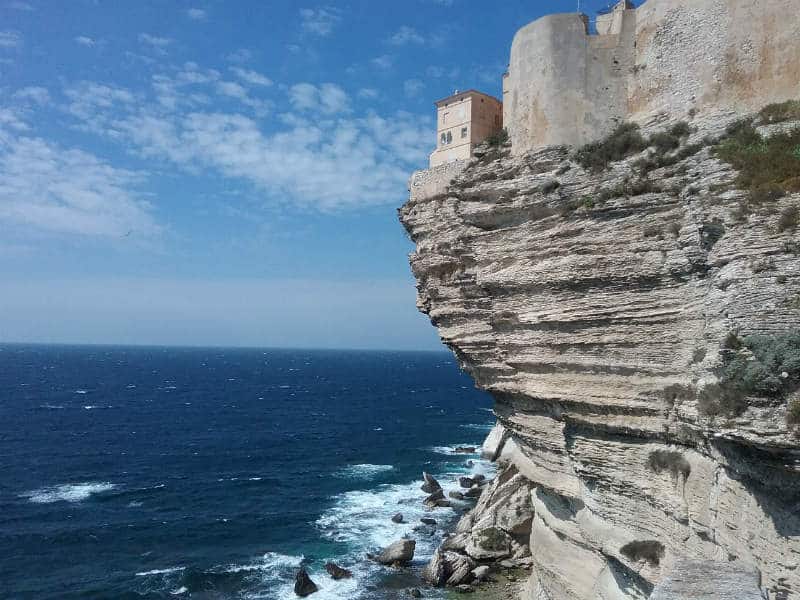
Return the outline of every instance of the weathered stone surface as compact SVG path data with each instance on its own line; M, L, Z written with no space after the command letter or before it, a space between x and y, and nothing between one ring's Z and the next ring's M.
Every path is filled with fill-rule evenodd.
M402 514L403 513L397 513L392 517L391 521L397 524L400 524L404 522L404 518Z
M423 479L424 481L421 487L422 491L428 494L432 494L441 490L441 486L437 480L431 475L426 472L423 472Z
M416 543L414 540L404 539L395 542L386 548L378 555L374 559L378 562L385 565L405 565L413 560Z
M616 13L606 35L587 35L587 24L579 13L546 15L523 28L514 36L504 88L504 124L509 130L515 154L522 155L530 149L553 144L582 144L601 137L622 120L645 120L662 112L682 117L690 111L702 114L723 110L754 111L769 103L797 98L800 73L800 56L793 46L797 36L796 0L649 0L636 9Z
M318 587L310 578L305 568L301 568L297 573L295 577L294 592L298 597L306 597L318 591Z
M690 124L697 129L687 142L701 145L697 152L651 172L649 190L631 192L624 187L639 176L634 162L646 153L612 164L606 172L590 173L571 160L568 148L548 147L524 155L472 162L445 194L411 199L399 213L417 247L410 260L418 285L418 303L478 385L494 395L496 415L506 433L502 446L493 442L499 462L512 465L530 497L531 511L523 520L493 509L490 501L504 484L505 471L487 487L470 518L458 524L467 533L495 526L504 531L528 529L532 554L531 598L586 599L646 599L679 558L716 559L727 557L756 565L772 598L800 594L800 519L795 503L800 494L800 451L798 439L786 426L786 399L751 398L742 415L713 418L701 411L700 398L717 380L728 333L773 335L797 328L800 321L800 239L797 230L779 231L779 213L800 201L800 194L790 194L741 219L736 209L747 194L733 187L736 171L716 157L703 139L720 135L735 113L706 114ZM645 135L662 130L676 121L663 117L643 124ZM540 184L555 177L560 187L546 193Z
M678 560L669 574L654 591L650 600L763 600L759 585L759 578L757 570L740 563L703 560Z
M346 579L352 577L352 572L349 570L341 567L331 562L329 562L324 565L327 572L328 572L332 579L337 580Z

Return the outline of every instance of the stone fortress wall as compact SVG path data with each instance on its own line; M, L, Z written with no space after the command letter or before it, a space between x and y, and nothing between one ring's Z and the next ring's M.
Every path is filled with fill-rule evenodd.
M797 46L800 29L800 0L649 0L635 10L621 6L598 24L599 35L588 35L586 17L578 14L559 14L543 17L521 29L513 39L508 73L504 80L504 123L509 131L515 155L546 145L579 145L602 137L623 120L643 122L664 113L677 118L692 113L731 111L742 113L755 111L770 103L800 97L800 53Z

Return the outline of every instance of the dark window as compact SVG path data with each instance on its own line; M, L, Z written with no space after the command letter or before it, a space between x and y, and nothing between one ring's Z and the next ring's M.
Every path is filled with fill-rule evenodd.
M452 142L452 133L448 131L446 135L446 143L448 143L448 144Z
M461 138L463 139L467 137L468 133L468 129L467 127L463 127L461 130Z

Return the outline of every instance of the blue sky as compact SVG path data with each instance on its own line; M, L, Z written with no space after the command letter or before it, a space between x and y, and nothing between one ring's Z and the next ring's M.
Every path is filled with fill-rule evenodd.
M477 88L498 96L514 31L544 13L576 11L576 0L542 2L511 0L494 3L460 0L357 1L321 4L283 1L222 2L0 0L0 341L436 349L441 347L434 329L415 309L415 292L406 257L411 248L395 215L405 198L408 174L424 165L435 143L433 101L457 89ZM586 0L583 8L591 14L607 2Z

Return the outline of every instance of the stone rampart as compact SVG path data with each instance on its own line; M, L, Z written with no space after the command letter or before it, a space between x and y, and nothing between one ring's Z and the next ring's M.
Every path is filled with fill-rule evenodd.
M432 197L444 193L449 185L452 179L463 172L467 165L467 160L460 160L447 163L413 173L409 181L409 185L410 199L413 201Z
M513 40L507 76L504 83L504 121L509 131L515 155L538 147L557 144L578 145L602 137L623 120L645 121L661 113L680 118L690 114L727 111L750 112L770 103L800 97L800 54L797 50L798 0L649 0L637 9L618 11L610 35L588 35L585 18L575 13L545 16L521 29Z

